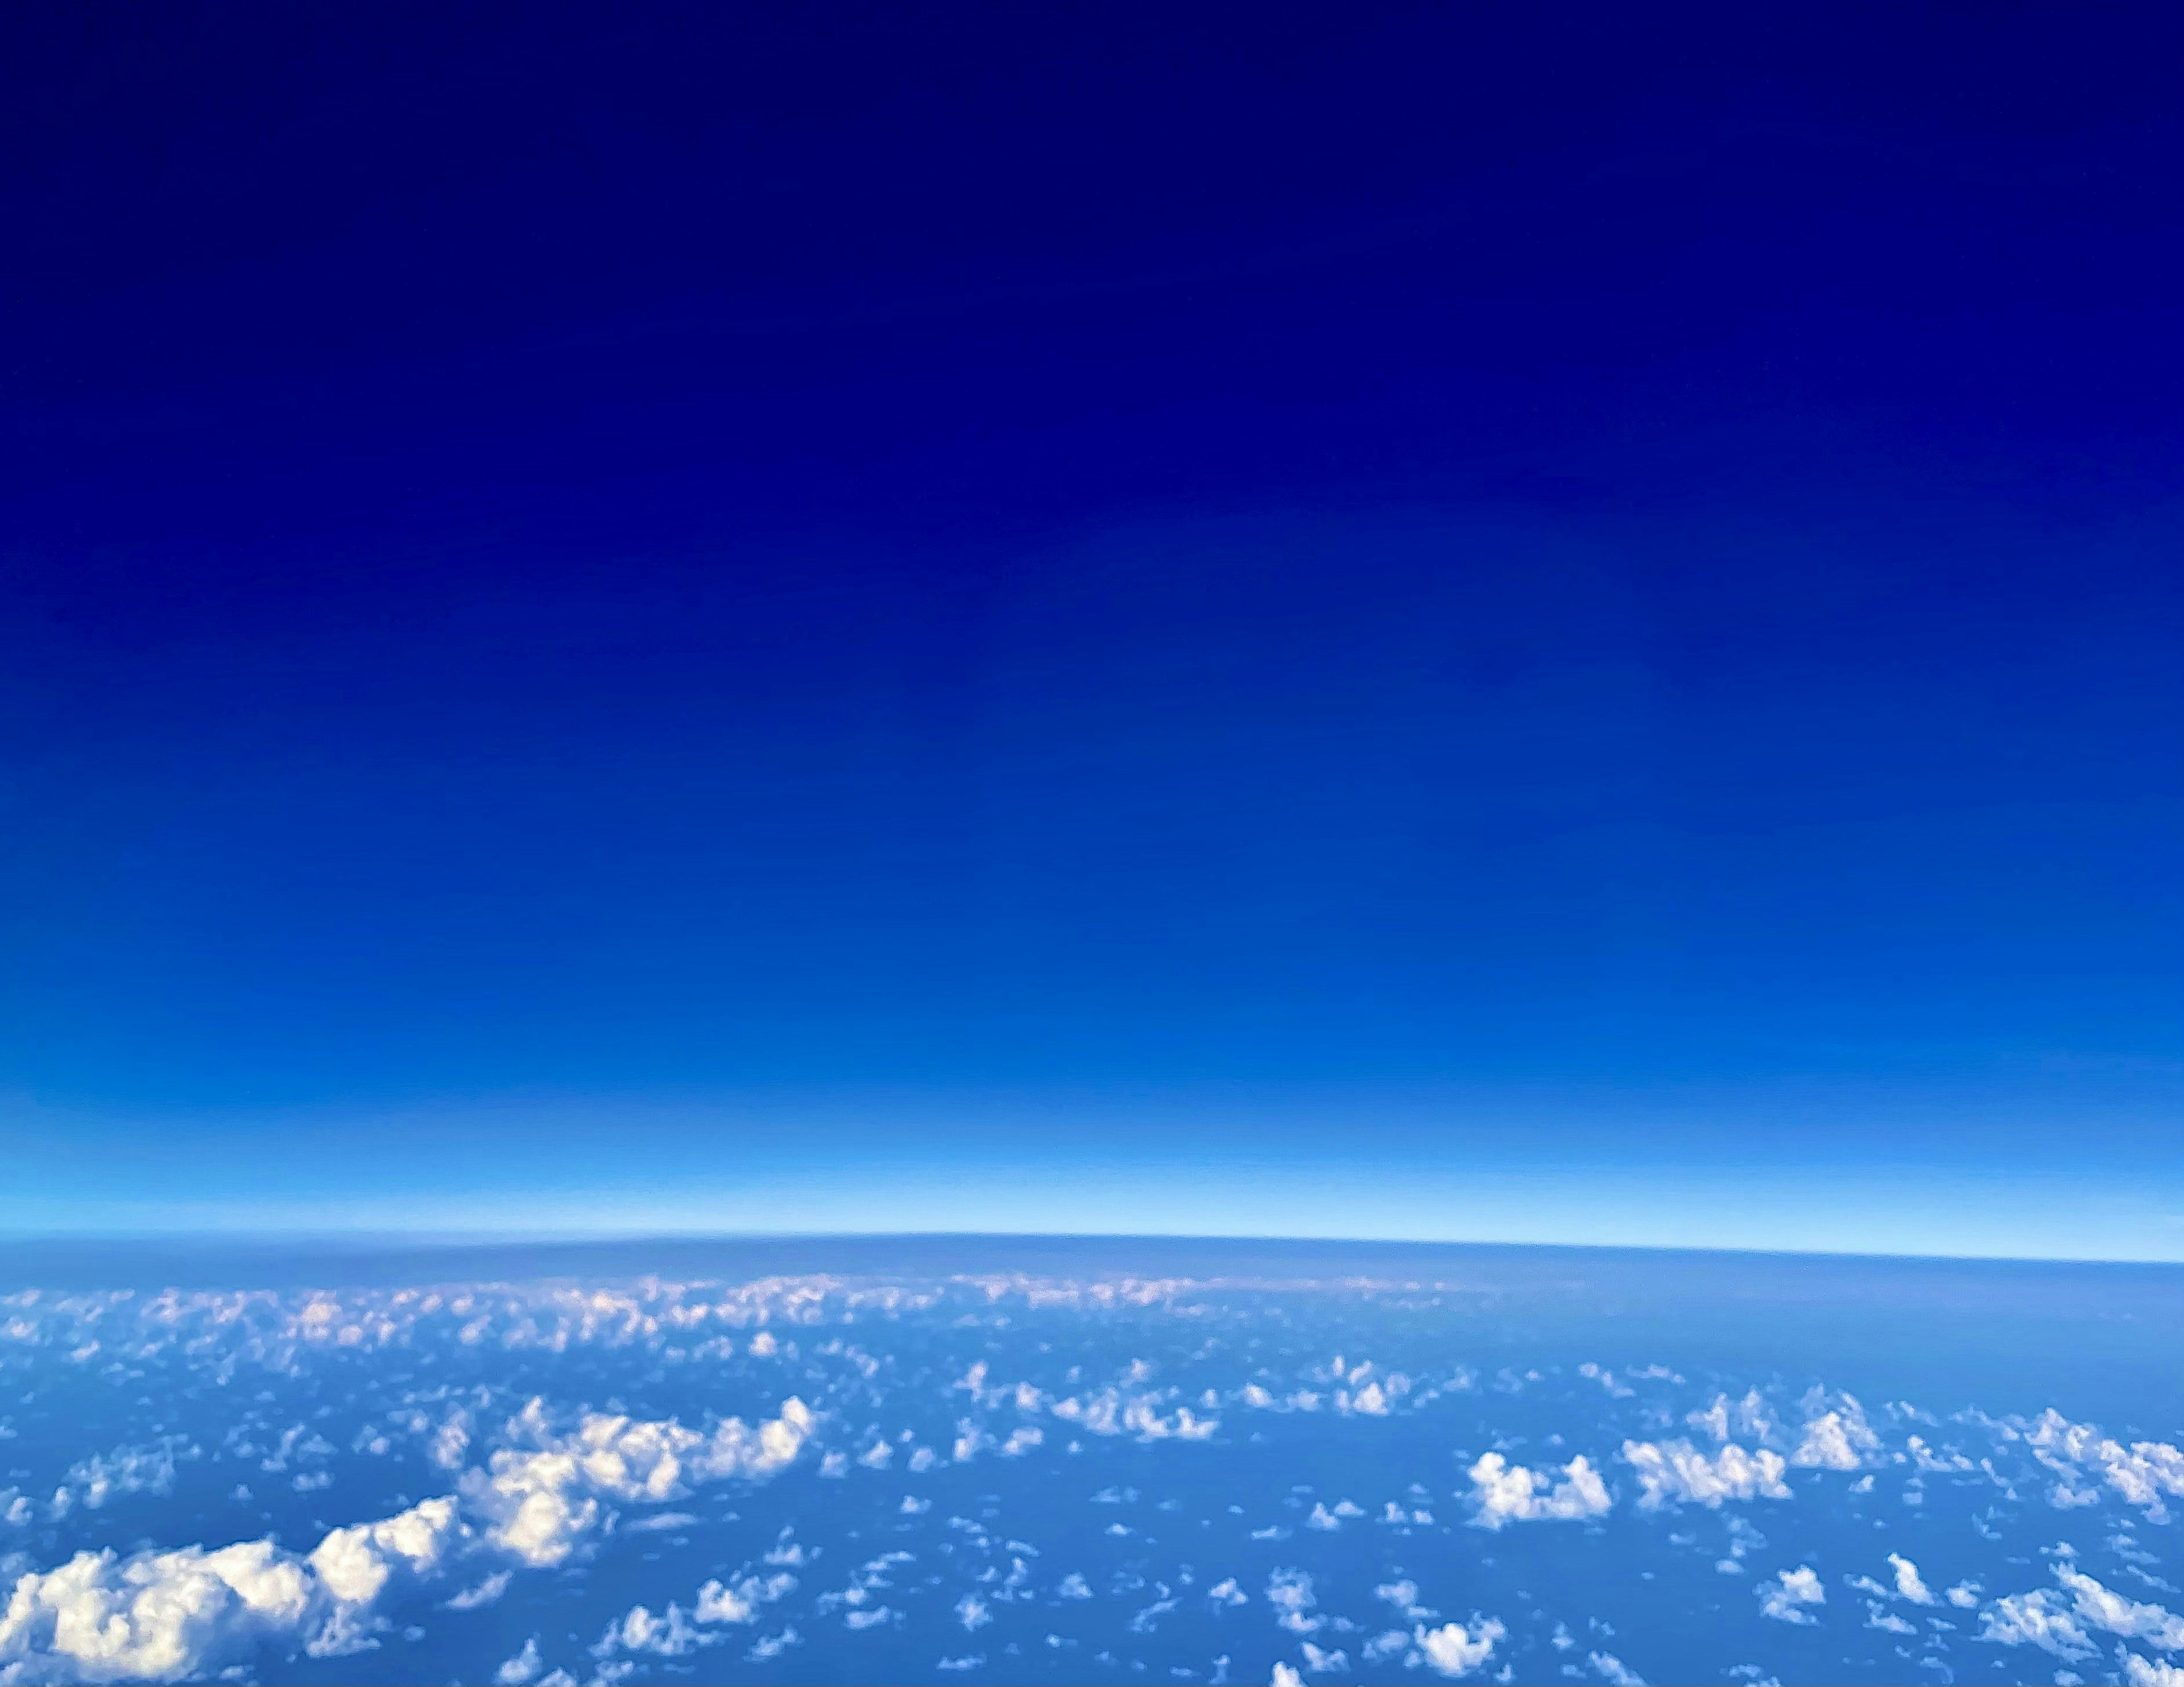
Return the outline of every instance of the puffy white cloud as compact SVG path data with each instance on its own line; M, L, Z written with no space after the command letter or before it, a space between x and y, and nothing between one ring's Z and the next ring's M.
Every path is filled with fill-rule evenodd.
M0 1673L13 1682L171 1682L204 1673L268 1639L286 1641L292 1649L324 1612L326 1595L303 1562L264 1539L209 1551L196 1546L119 1559L113 1552L81 1553L49 1573L26 1573L17 1580L0 1626Z
M1937 1453L1918 1434L1908 1435L1905 1445L1918 1471L1926 1473L1955 1473L1969 1472L1977 1467L1971 1460L1952 1448L1945 1448Z
M202 1457L201 1449L181 1436L167 1435L151 1444L119 1446L80 1461L69 1469L48 1506L48 1514L58 1520L79 1507L98 1510L115 1496L142 1493L164 1495L172 1492L178 1462Z
M1933 1605L1938 1602L1936 1597L1923 1581L1914 1562L1892 1551L1887 1555L1887 1562L1893 1570L1897 1596L1920 1605Z
M1343 1673L1347 1671L1350 1663L1346 1652L1340 1649L1323 1650L1308 1640L1301 1643L1308 1669L1314 1673Z
M543 1662L535 1634L527 1639L521 1651L503 1662L497 1668L493 1679L497 1687L526 1687L538 1678L543 1669Z
M2166 1442L2135 1442L2128 1448L2101 1434L2094 1424L2072 1423L2051 1408L2033 1423L2025 1438L2042 1462L2067 1478L2081 1470L2096 1474L2129 1503L2143 1510L2153 1522L2165 1522L2170 1517L2164 1498L2184 1498L2184 1451ZM2080 1490L2067 1481L2053 1490L2070 1503Z
M536 1568L561 1564L599 1528L605 1500L663 1502L686 1495L688 1484L771 1475L793 1462L813 1430L815 1419L801 1400L784 1400L779 1417L752 1428L731 1417L706 1434L672 1421L639 1421L620 1416L588 1414L570 1435L555 1435L545 1423L542 1403L534 1399L510 1426L515 1435L534 1442L533 1448L498 1450L486 1468L468 1471L460 1485L465 1503L482 1519L482 1533L490 1545Z
M338 1601L359 1606L374 1602L398 1570L422 1577L437 1572L465 1543L468 1532L452 1496L431 1499L390 1518L332 1531L310 1554L309 1563L320 1580Z
M716 1579L707 1581L698 1590L692 1615L701 1623L749 1623L755 1619L760 1605L777 1601L798 1586L797 1578L783 1572L766 1579L746 1574L731 1587Z
M2184 1687L2184 1669L2164 1661L2151 1660L2126 1651L2120 1655L2126 1687Z
M1786 1467L1781 1456L1763 1448L1750 1453L1734 1443L1724 1446L1712 1459L1682 1439L1659 1443L1625 1441L1619 1456L1636 1472L1641 1488L1639 1506L1650 1510L1668 1503L1697 1503L1716 1509L1726 1500L1760 1497L1787 1499L1791 1493L1782 1479Z
M2184 1651L2184 1618L2158 1604L2137 1602L2114 1591L2092 1577L2076 1571L2068 1562L2056 1564L2054 1573L2064 1588L2072 1595L2075 1615L2092 1626L2124 1637L2142 1640L2164 1651Z
M1603 1481L1587 1459L1578 1456L1562 1468L1562 1479L1556 1483L1552 1472L1538 1473L1522 1466L1510 1466L1500 1453L1488 1452L1474 1463L1468 1473L1474 1489L1474 1523L1495 1529L1513 1521L1575 1520L1606 1513L1613 1503Z
M1314 1634L1323 1625L1324 1618L1306 1615L1317 1605L1311 1575L1300 1570L1277 1568L1272 1574L1264 1596L1280 1614L1276 1620L1279 1627L1301 1635Z
M1763 1444L1775 1430L1775 1423L1758 1389L1751 1389L1741 1400L1731 1402L1724 1394L1718 1393L1706 1408L1689 1413L1685 1421L1693 1427L1707 1429L1717 1442L1725 1443L1740 1435Z
M1507 1630L1498 1620L1474 1617L1468 1626L1451 1622L1433 1630L1420 1627L1413 1630L1413 1640L1426 1663L1445 1678L1458 1678L1477 1670L1487 1662L1498 1642L1506 1637Z
M602 1498L666 1499L690 1482L771 1474L793 1460L813 1427L811 1414L794 1399L755 1430L732 1418L708 1434L666 1423L591 1416L569 1437L553 1437L536 1401L510 1428L544 1445L495 1454L491 1470L467 1472L457 1494L426 1500L389 1518L333 1529L303 1559L261 1539L209 1551L201 1546L132 1555L83 1553L51 1572L20 1576L0 1623L0 1675L14 1683L164 1681L203 1674L263 1645L326 1656L371 1646L381 1622L372 1609L398 1578L424 1582L480 1551L538 1567L563 1562L600 1523ZM491 1580L458 1599L484 1604Z
M1596 1651L1588 1653L1587 1662L1601 1679L1611 1687L1647 1687L1643 1679L1626 1665L1614 1654Z
M591 1648L593 1656L604 1660L618 1651L647 1653L677 1658L718 1642L724 1637L695 1626L679 1606L671 1601L663 1617L657 1617L644 1605L635 1606L621 1617L609 1624L600 1640Z
M1271 1687L1303 1687L1301 1676L1295 1667L1284 1662L1278 1661L1273 1665L1270 1679Z
M1847 1471L1861 1468L1866 1454L1878 1450L1879 1440L1852 1402L1847 1408L1825 1413L1804 1424L1799 1443L1789 1458L1794 1466Z
M2032 1645L2065 1660L2085 1659L2097 1655L2097 1651L2081 1625L2053 1595L2042 1589L2025 1595L2003 1597L1982 1611L1981 1640L2006 1645Z
M1050 1408L1052 1415L1102 1435L1133 1434L1145 1443L1168 1439L1206 1441L1218 1431L1218 1420L1197 1416L1187 1406L1178 1406L1172 1412L1162 1412L1167 1398L1162 1395L1140 1394L1126 1397L1111 1387L1081 1400L1073 1396L1056 1400Z
M1775 1581L1760 1583L1756 1589L1763 1617L1795 1624L1812 1624L1817 1620L1806 1607L1825 1603L1825 1592L1816 1573L1808 1566L1800 1566L1793 1570L1780 1572Z

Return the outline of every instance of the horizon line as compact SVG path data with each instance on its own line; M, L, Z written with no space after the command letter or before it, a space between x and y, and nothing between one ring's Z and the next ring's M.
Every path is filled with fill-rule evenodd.
M1128 1244L1314 1249L1355 1248L1385 1252L1418 1249L1579 1255L1696 1256L1726 1259L2120 1267L2184 1271L2184 1257L2162 1260L2109 1256L1816 1248L1745 1248L1694 1244L1543 1241L1451 1238L1294 1235L1145 1231L813 1230L666 1231L614 1233L528 1231L278 1229L247 1230L0 1232L0 1254L47 1247L169 1248L188 1252L299 1249L332 1254L475 1252L498 1248L604 1250L650 1245L862 1244Z

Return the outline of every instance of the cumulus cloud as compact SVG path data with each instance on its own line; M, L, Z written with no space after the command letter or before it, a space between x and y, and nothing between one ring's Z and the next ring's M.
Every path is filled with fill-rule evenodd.
M1111 1387L1083 1399L1072 1396L1056 1400L1050 1408L1052 1415L1101 1435L1133 1434L1145 1443L1165 1439L1206 1440L1218 1431L1218 1420L1196 1416L1185 1406L1165 1413L1166 1396L1150 1393L1126 1396Z
M2062 1503L2070 1503L2080 1491L2070 1479L2083 1471L2106 1483L2127 1503L2142 1509L2153 1523L2170 1520L2164 1498L2184 1498L2184 1451L2166 1442L2141 1441L2126 1446L2102 1434L2096 1425L2070 1422L2050 1407L2031 1423L2025 1438L2036 1456L2067 1479L2053 1491L2065 1496Z
M1470 1467L1475 1523L1496 1530L1511 1521L1578 1520L1607 1512L1613 1500L1599 1474L1584 1456L1576 1456L1563 1467L1558 1483L1552 1471L1538 1473L1522 1466L1510 1466L1501 1454L1489 1451Z
M1588 1653L1587 1662L1603 1683L1609 1684L1609 1687L1647 1687L1643 1679L1626 1665L1614 1654L1596 1651Z
M1785 1462L1780 1455L1765 1449L1750 1452L1731 1443L1711 1458L1683 1439L1660 1443L1625 1441L1619 1456L1635 1470L1641 1484L1640 1506L1652 1510L1669 1503L1696 1503L1716 1509L1726 1500L1791 1497L1784 1480Z
M1779 1573L1775 1582L1759 1584L1757 1590L1763 1617L1795 1624L1809 1625L1818 1621L1807 1607L1825 1603L1825 1592L1816 1573L1808 1566L1800 1566L1795 1569Z
M69 1469L47 1506L48 1515L54 1519L65 1517L78 1506L96 1511L117 1496L144 1493L163 1495L172 1493L178 1462L202 1457L201 1449L181 1436L167 1435L151 1444L119 1446L78 1462Z
M1474 1617L1469 1625L1450 1623L1433 1630L1420 1627L1413 1630L1413 1640L1424 1662L1445 1678L1458 1678L1477 1670L1487 1662L1498 1642L1506 1637L1507 1629L1498 1620Z
M1865 1455L1878 1450L1879 1441L1852 1401L1844 1409L1826 1412L1804 1424L1798 1445L1789 1458L1791 1465L1851 1472L1863 1467Z
M544 1668L535 1634L527 1639L521 1651L503 1662L497 1668L493 1679L497 1687L523 1687L538 1679Z
M1685 1421L1692 1427L1707 1429L1717 1443L1725 1443L1740 1435L1763 1444L1777 1427L1763 1399L1756 1389L1751 1389L1741 1400L1730 1401L1725 1394L1717 1393L1707 1407L1689 1413Z
M331 1530L305 1558L263 1540L130 1555L84 1552L53 1571L20 1576L0 1623L0 1675L13 1683L169 1681L203 1674L264 1645L325 1656L369 1648L383 1623L373 1608L397 1582L424 1583L481 1552L536 1567L565 1562L600 1525L602 1499L647 1500L673 1498L690 1482L768 1475L793 1460L813 1427L811 1412L792 1398L779 1417L752 1429L733 1418L707 1434L674 1423L591 1416L570 1436L553 1435L537 1401L510 1427L538 1445L497 1453L489 1469L467 1472L457 1494L429 1499L390 1517ZM480 1605L499 1592L489 1579L459 1599Z
M27 1573L19 1578L0 1625L0 1673L18 1683L175 1681L217 1668L265 1640L295 1642L326 1616L329 1596L302 1562L265 1539L209 1551L196 1546L119 1559L113 1552L82 1553L48 1573Z
M2070 1662L2097 1656L2097 1650L2081 1625L2053 1595L2041 1589L2029 1594L2001 1597L1981 1612L1982 1640L2008 1645L2031 1645Z
M747 1574L730 1586L717 1579L709 1580L699 1589L693 1612L698 1621L710 1623L748 1623L755 1620L760 1605L777 1601L799 1585L794 1575L781 1573L763 1579Z
M604 1501L660 1502L683 1496L692 1484L772 1474L793 1462L813 1430L814 1418L801 1400L784 1400L780 1417L752 1428L733 1417L705 1434L673 1421L643 1421L602 1414L588 1414L571 1434L556 1435L544 1423L542 1402L533 1400L510 1426L515 1435L535 1444L530 1448L496 1450L487 1467L466 1472L460 1485L464 1502L480 1517L482 1534L491 1545L532 1567L549 1567L565 1562L599 1528Z
M2092 1576L2081 1573L2067 1562L2057 1563L2053 1571L2064 1589L2072 1595L2074 1612L2086 1623L2123 1637L2143 1640L2164 1651L2184 1651L2184 1618L2158 1604L2136 1601L2109 1589Z
M1310 1635L1323 1626L1324 1618L1306 1615L1317 1605L1311 1574L1295 1569L1276 1569L1271 1575L1264 1596L1280 1614L1277 1619L1279 1626L1300 1635Z
M1936 1596L1921 1578L1915 1563L1897 1553L1890 1552L1886 1560L1893 1571L1896 1592L1898 1597L1922 1605L1933 1605L1938 1602Z

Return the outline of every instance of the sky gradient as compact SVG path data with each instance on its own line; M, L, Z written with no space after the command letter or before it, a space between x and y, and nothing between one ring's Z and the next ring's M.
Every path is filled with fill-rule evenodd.
M2160 8L790 8L310 13L247 6L201 17L57 15L7 25L0 209L27 259L5 267L0 490L0 1228L13 1230L1042 1229L1583 1241L2184 1260L2184 662L2180 25Z

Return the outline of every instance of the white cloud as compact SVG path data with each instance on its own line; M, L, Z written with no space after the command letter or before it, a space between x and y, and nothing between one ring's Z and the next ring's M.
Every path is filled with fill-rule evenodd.
M1921 1578L1915 1563L1895 1552L1887 1554L1887 1562L1893 1569L1897 1596L1920 1605L1933 1605L1938 1602L1936 1596Z
M1817 1620L1806 1607L1825 1603L1825 1592L1816 1573L1808 1567L1801 1566L1793 1570L1780 1572L1774 1583L1761 1582L1756 1589L1763 1617L1795 1624L1810 1625Z
M21 1575L0 1624L0 1674L14 1682L169 1681L203 1674L263 1645L327 1656L370 1647L382 1622L372 1608L397 1580L426 1581L481 1551L538 1567L564 1562L601 1523L601 1499L666 1499L684 1491L683 1483L770 1474L794 1459L812 1427L811 1413L793 1398L778 1417L751 1429L733 1418L708 1434L666 1423L592 1416L568 1437L552 1436L536 1401L510 1427L542 1445L496 1454L490 1471L467 1472L457 1494L426 1500L391 1517L332 1530L305 1559L260 1539L209 1551L199 1545L129 1556L86 1552L51 1572ZM463 1597L484 1604L491 1578Z
M1763 1444L1777 1427L1757 1389L1749 1390L1741 1400L1733 1402L1719 1392L1705 1409L1688 1413L1685 1422L1695 1428L1707 1428L1717 1442L1726 1443L1739 1434Z
M1606 1513L1613 1501L1599 1474L1584 1456L1574 1457L1562 1471L1562 1481L1555 1483L1552 1472L1538 1473L1522 1466L1509 1466L1501 1454L1489 1451L1471 1466L1468 1474L1474 1488L1474 1522L1484 1527L1497 1528L1512 1521L1575 1520Z
M2137 1602L2111 1590L2094 1578L2079 1572L2065 1562L2055 1565L2054 1573L2064 1589L2071 1593L2076 1616L2093 1626L2123 1637L2142 1640L2165 1651L2184 1651L2184 1618L2158 1604Z
M793 1462L812 1431L815 1418L800 1399L784 1400L780 1417L751 1428L738 1418L727 1419L706 1434L671 1420L646 1421L601 1414L588 1414L571 1434L555 1434L545 1425L542 1402L533 1400L511 1424L511 1432L536 1444L533 1450L504 1449L493 1454L488 1468L467 1471L460 1487L465 1503L482 1519L483 1536L492 1546L535 1568L561 1564L600 1527L606 1500L660 1502L683 1496L690 1485L731 1478L769 1476Z
M2097 1650L2076 1620L2047 1590L2036 1590L2029 1594L2003 1597L1981 1612L1981 1640L2008 1645L2032 1645L2068 1661L2097 1656Z
M539 1677L543 1666L535 1634L527 1639L521 1651L502 1662L496 1670L493 1679L497 1687L526 1687Z
M2128 1503L2144 1511L2152 1522L2166 1522L2170 1517L2164 1498L2184 1498L2184 1451L2166 1442L2135 1442L2128 1448L2102 1434L2093 1424L2072 1423L2051 1408L2033 1423L2025 1438L2044 1463L2067 1477L2081 1468L2098 1474ZM2081 1491L2070 1483L2058 1484L2056 1492L2072 1497Z
M1798 1445L1790 1456L1791 1465L1851 1472L1862 1467L1865 1454L1877 1450L1880 1442L1852 1401L1844 1409L1827 1412L1805 1423Z
M1340 1649L1323 1650L1307 1640L1301 1644L1306 1658L1307 1668L1313 1673L1345 1673L1349 1668L1349 1661L1346 1651Z
M453 1498L443 1496L423 1501L393 1517L331 1531L310 1555L309 1564L321 1582L338 1601L359 1606L373 1603L398 1570L421 1577L437 1573L465 1543L468 1532Z
M2121 1653L2126 1687L2184 1687L2184 1669L2164 1661L2150 1660L2126 1651Z
M1277 1661L1273 1665L1270 1679L1271 1687L1303 1687L1302 1679L1297 1669L1285 1662Z
M1750 1453L1734 1443L1724 1446L1711 1459L1684 1440L1659 1443L1625 1441L1619 1456L1636 1471L1641 1487L1639 1506L1650 1510L1670 1502L1695 1503L1717 1508L1726 1500L1791 1497L1783 1479L1786 1467L1781 1456L1764 1448Z
M446 1601L448 1609L460 1611L480 1608L497 1601L505 1591L512 1578L511 1572L502 1570L488 1575L476 1585L463 1590Z
M98 1509L116 1496L142 1493L163 1495L172 1493L178 1462L202 1457L201 1449L180 1436L167 1435L151 1444L119 1446L78 1462L69 1469L47 1507L49 1517L64 1518L76 1508Z
M749 1623L755 1619L759 1605L777 1601L798 1586L796 1577L782 1572L763 1580L754 1575L744 1575L731 1587L716 1579L705 1582L698 1590L693 1614L699 1623Z
M1498 1620L1474 1617L1468 1627L1451 1622L1436 1629L1415 1629L1412 1638L1425 1662L1443 1677L1457 1678L1478 1669L1490 1658L1497 1642L1506 1637L1506 1629Z
M1613 1654L1596 1651L1589 1653L1587 1662L1602 1680L1613 1687L1647 1687L1643 1679Z
M265 1539L209 1551L196 1546L119 1559L113 1552L83 1553L47 1573L28 1573L19 1578L0 1626L0 1673L14 1682L170 1682L204 1673L270 1639L294 1646L324 1613L328 1596L302 1562Z
M1325 1619L1305 1615L1317 1605L1311 1575L1297 1569L1276 1569L1272 1574L1264 1596L1281 1615L1277 1618L1278 1625L1300 1635L1310 1635L1322 1627Z
M648 1653L677 1658L719 1642L723 1636L697 1628L677 1604L670 1601L664 1617L655 1617L645 1605L635 1606L621 1617L609 1624L600 1640L591 1648L593 1656L605 1659L617 1651Z
M764 1636L755 1641L745 1654L747 1660L757 1662L767 1662L779 1656L788 1648L804 1643L799 1632L793 1625L786 1627L777 1634Z

